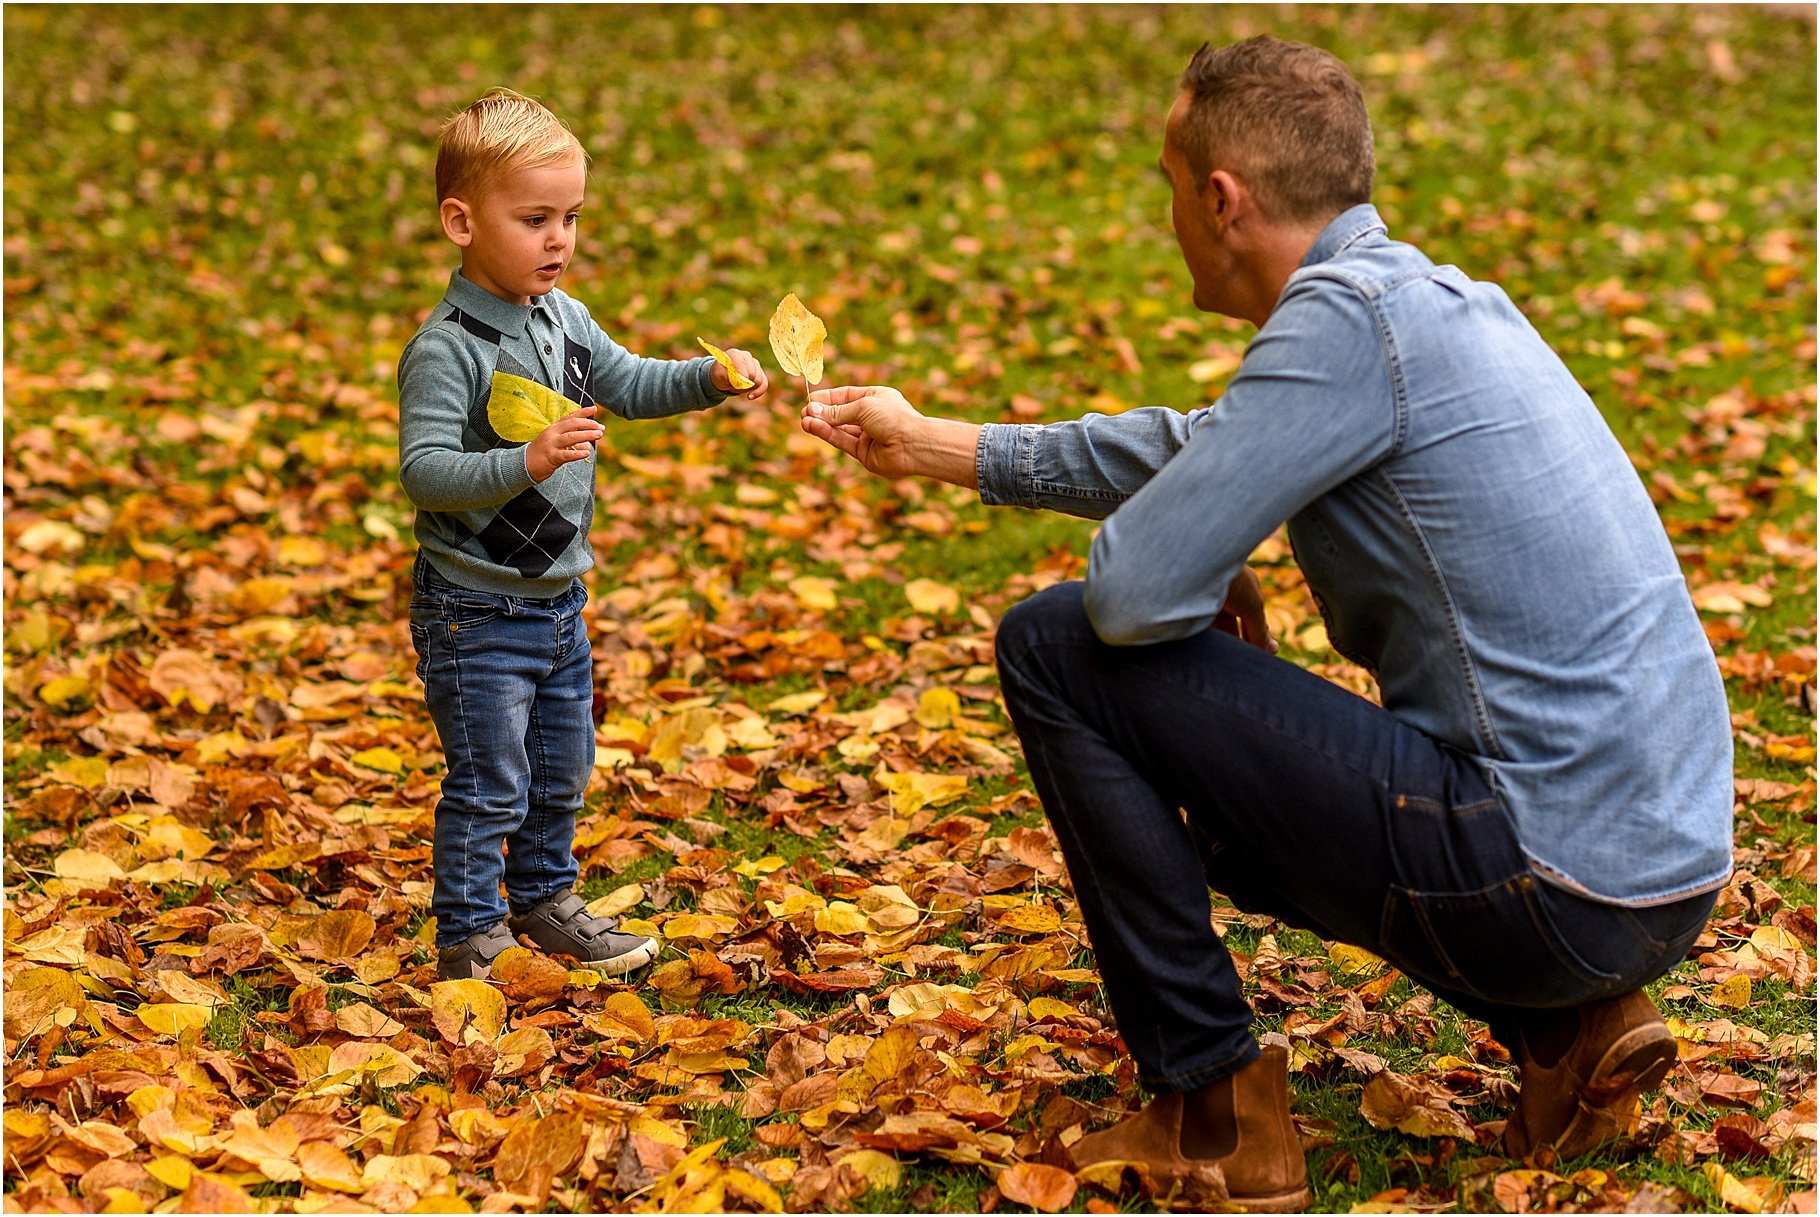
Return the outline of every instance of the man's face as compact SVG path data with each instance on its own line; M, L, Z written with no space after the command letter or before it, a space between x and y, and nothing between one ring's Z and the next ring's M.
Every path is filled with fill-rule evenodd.
M472 240L464 253L464 274L477 285L519 305L554 288L574 254L578 216L585 196L585 170L579 159L565 164L510 172L486 189L469 211Z
M1167 117L1160 166L1171 187L1171 225L1194 285L1193 302L1202 311L1221 312L1222 287L1229 270L1229 256L1207 213L1205 182L1197 180L1178 141L1179 126L1189 106L1189 93L1180 93Z

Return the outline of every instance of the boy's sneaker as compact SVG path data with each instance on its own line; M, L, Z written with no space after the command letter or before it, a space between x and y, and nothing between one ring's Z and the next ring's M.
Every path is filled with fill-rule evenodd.
M571 889L507 919L512 934L525 937L546 953L566 955L609 976L620 976L648 963L658 955L659 945L654 939L616 932L614 921L589 914L581 897Z
M492 961L507 948L518 945L507 925L503 923L470 936L461 942L438 950L438 971L442 980L465 979L488 979Z

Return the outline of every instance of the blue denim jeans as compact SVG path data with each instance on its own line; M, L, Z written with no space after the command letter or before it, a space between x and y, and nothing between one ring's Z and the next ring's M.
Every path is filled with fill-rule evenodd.
M1542 880L1522 856L1509 816L1472 761L1357 695L1216 630L1157 645L1116 647L1102 643L1088 622L1078 582L1052 587L1011 610L1000 623L997 646L1002 686L1034 783L1063 850L1118 1026L1147 1086L1189 1091L1233 1073L1259 1054L1231 958L1210 926L1209 884L1239 906L1377 953L1514 1045L1529 1012L1569 1007L1634 990L1674 966L1698 934L1715 899L1711 892L1657 907L1629 908L1588 900Z
M420 555L414 568L410 627L426 701L445 751L446 770L435 815L433 913L437 920L437 946L445 948L504 921L509 907L500 894L502 879L513 910L522 911L573 886L579 870L572 851L575 818L592 772L595 745L592 712L592 659L581 611L588 597L579 579L564 594L548 599L498 595L462 589L443 578Z

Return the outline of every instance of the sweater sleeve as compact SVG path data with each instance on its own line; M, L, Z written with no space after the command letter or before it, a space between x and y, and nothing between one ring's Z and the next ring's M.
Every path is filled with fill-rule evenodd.
M506 502L534 484L527 466L527 446L519 444L478 452L466 451L463 440L468 411L483 393L479 371L456 336L431 328L419 334L405 349L398 364L400 479L408 498L419 509L438 512L479 510Z
M669 360L636 356L617 343L590 317L586 322L592 351L591 388L595 401L618 416L631 420L659 418L713 406L729 397L713 385L711 375L715 361L707 356L686 360Z

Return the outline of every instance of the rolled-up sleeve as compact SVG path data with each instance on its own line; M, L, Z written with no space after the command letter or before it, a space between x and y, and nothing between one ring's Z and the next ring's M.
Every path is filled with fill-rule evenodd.
M1398 431L1390 363L1368 302L1349 284L1313 276L1292 285L1249 349L1227 393L1198 420L1178 452L1109 516L1091 547L1084 606L1099 637L1113 645L1149 644L1185 637L1210 626L1245 559L1271 532L1310 502L1390 455Z

